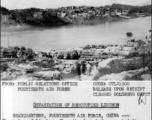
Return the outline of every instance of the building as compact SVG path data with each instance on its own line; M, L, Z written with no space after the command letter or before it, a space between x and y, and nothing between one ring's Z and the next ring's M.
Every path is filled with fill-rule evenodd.
M129 12L129 10L125 9L123 10L122 11L122 15L127 15Z

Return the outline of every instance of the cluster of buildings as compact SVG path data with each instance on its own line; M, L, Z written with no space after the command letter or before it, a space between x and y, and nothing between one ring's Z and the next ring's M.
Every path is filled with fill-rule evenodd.
M70 18L72 19L79 18L90 19L94 17L103 17L110 16L123 15L127 15L129 12L129 10L125 9L112 8L108 7L92 7L82 6L78 7L74 6L69 6L71 7L66 7L58 8L57 11L57 15L58 15L63 18L64 17Z
M19 9L15 10L11 10L9 13L9 15L1 15L2 21L6 21L6 17L8 17L12 19L18 21L16 22L21 22L26 20L30 20L34 18L35 19L52 20L52 18L61 18L63 20L68 20L66 21L71 22L76 19L77 20L81 19L86 20L90 20L99 17L115 16L128 15L129 11L128 9L113 8L109 7L96 7L80 6L78 7L74 6L70 6L68 7L62 7L55 9L44 9L46 10L41 9L33 8L21 10Z
M75 20L89 20L97 18L102 18L110 16L115 16L128 15L129 11L130 10L124 9L115 8L105 7L96 7L80 6L78 7L74 6L71 6L67 7L63 7L56 9L51 10L49 9L44 10L55 14L60 18L68 21L71 22ZM36 12L38 13L35 13L36 18L37 17L42 15L41 12Z
M88 60L101 59L105 59L117 56L121 56L123 57L128 56L133 57L137 57L141 54L143 53L147 54L147 53L151 52L151 38L149 37L148 39L148 37L144 40L133 40L135 39L128 40L126 44L122 45L87 45L83 47L70 49L60 50L52 50L47 53L48 54L49 54L54 58L60 59L78 60ZM43 53L40 51L37 53L38 57L43 57ZM75 57L71 57L74 55L73 53L76 53L76 56L78 56L80 57L76 57L76 59L73 58ZM68 58L69 55L72 56ZM60 57L63 56L65 57Z

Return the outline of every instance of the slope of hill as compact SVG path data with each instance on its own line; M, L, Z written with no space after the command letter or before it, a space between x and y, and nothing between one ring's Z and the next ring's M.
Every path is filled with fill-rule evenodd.
M111 7L112 8L127 9L133 12L140 12L151 13L152 11L151 10L152 6L151 5L137 6L126 5L120 4L112 4Z
M126 9L131 9L139 6L134 6L121 4L113 4L112 3L111 8L113 8Z

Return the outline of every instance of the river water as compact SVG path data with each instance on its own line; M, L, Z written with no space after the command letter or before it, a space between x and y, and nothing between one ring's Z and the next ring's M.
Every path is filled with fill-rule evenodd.
M3 46L7 47L9 42L9 46L24 46L28 48L32 48L35 50L41 50L60 49L65 49L70 48L81 47L85 45L92 44L98 45L101 44L125 44L128 39L131 39L126 36L127 31L128 32L132 32L133 34L133 38L140 39L144 39L145 37L150 35L150 33L151 32L147 31L151 29L151 17L146 17L144 18L128 19L116 21L107 21L99 24L93 25L73 25L58 27L45 28L41 27L25 26L20 26L2 27L1 30L1 46Z

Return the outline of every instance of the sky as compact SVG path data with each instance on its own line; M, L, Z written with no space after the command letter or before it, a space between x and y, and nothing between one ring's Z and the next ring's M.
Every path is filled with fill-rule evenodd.
M9 9L21 9L33 7L41 8L45 9L46 8L56 8L64 6L79 6L83 5L92 6L99 6L110 5L114 3L124 4L133 5L140 5L151 4L151 0L1 0L1 6L3 6Z

